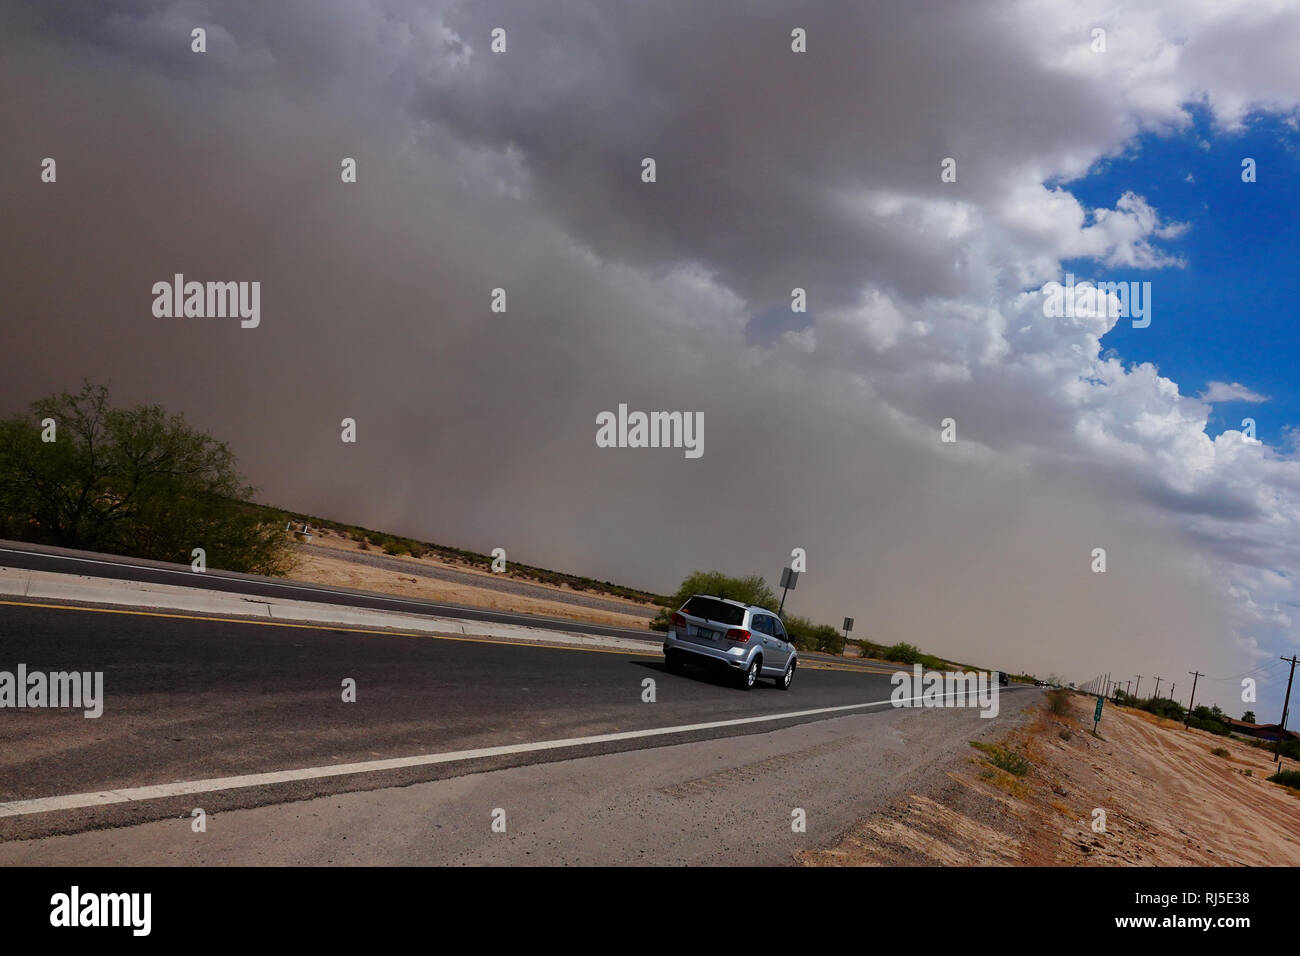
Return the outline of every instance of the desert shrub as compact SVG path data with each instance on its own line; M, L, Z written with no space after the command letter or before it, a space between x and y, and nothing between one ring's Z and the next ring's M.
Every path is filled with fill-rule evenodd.
M923 653L914 645L903 642L899 642L885 649L883 655L887 660L907 664L919 663Z
M1047 705L1049 713L1058 716L1064 716L1070 713L1069 697L1067 692L1062 689L1057 688L1052 690L1047 693Z
M843 653L844 637L831 625L818 625L813 629L812 638L816 650L826 653L838 655Z
M986 743L979 741L971 741L971 745L985 754L985 758L990 764L1015 776L1019 777L1027 774L1031 766L1030 762L1023 756L1001 745Z
M1216 747L1211 750L1211 754L1222 758L1228 758L1230 755L1230 751L1224 747Z
M1203 730L1221 736L1229 736L1232 730L1227 726L1215 720L1192 717L1187 720L1187 726L1193 728Z
M1140 709L1160 717L1172 720L1182 720L1186 712L1184 708L1174 700L1167 698L1148 698L1137 703L1136 706ZM1203 708L1197 708L1198 712Z
M787 634L799 650L810 650L815 648L815 640L814 636L815 626L810 619L796 615L787 615L783 621Z
M1300 771L1290 770L1285 770L1277 773L1267 778L1268 781L1277 783L1295 789L1300 789Z

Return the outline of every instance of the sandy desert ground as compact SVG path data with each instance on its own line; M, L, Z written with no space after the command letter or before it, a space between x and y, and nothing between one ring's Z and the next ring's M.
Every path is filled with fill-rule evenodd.
M509 577L446 562L434 557L387 556L377 549L362 552L356 542L344 536L317 532L310 547L294 544L295 566L289 577L311 583L379 592L459 605L577 620L645 631L649 618L659 610L654 606L594 592L576 592L568 588L534 582L521 583ZM454 572L457 581L424 576L423 572ZM391 567L376 567L359 560L378 558Z
M801 854L798 861L806 865L1119 865L1198 866L1249 865L1294 866L1300 864L1300 792L1266 781L1276 768L1269 752L1130 709L1107 705L1096 738L1091 733L1092 698L1070 695L1068 716L1051 716L1045 698L1032 704L1040 712L1003 744L1029 760L1030 770L1018 777L990 765L985 754L972 748L970 761L927 792L913 794L853 827L829 850ZM1097 809L1104 811L1105 832L1093 832ZM1285 769L1297 769L1295 762L1282 758Z

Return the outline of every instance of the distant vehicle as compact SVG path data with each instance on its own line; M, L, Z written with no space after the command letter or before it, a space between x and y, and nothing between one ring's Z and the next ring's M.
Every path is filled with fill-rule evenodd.
M1047 682L1039 679L1034 679L1034 686L1039 687L1044 687L1048 686Z
M1004 686L1009 684L1009 677L1006 671L997 671L999 684Z
M677 673L685 663L727 670L735 676L740 687L749 691L760 677L771 678L777 687L784 690L790 687L797 664L797 651L778 616L764 608L706 595L694 595L672 616L663 651L668 669Z

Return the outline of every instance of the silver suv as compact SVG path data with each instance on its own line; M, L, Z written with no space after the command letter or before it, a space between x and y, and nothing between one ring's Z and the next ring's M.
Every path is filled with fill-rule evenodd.
M741 688L752 689L760 676L773 679L778 688L789 689L797 663L797 652L778 616L764 608L706 595L694 595L672 616L663 651L668 669L675 672L688 663L725 668L737 675Z

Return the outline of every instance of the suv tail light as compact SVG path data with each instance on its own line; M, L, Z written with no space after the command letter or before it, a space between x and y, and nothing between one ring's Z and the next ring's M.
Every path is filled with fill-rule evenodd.
M674 613L671 617L671 625L675 627L686 628L687 623L684 617L679 613Z
M738 643L747 643L751 637L751 631L741 628L732 628L727 631L726 636L727 639Z

